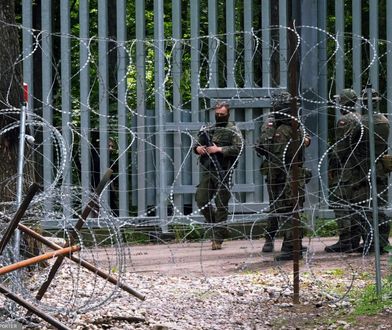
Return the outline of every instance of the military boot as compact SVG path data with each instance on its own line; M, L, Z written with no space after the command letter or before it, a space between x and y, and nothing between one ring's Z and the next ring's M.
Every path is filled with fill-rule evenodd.
M273 252L274 248L274 241L271 237L267 237L263 246L262 251L264 253L268 253Z
M353 251L352 245L351 243L351 239L349 238L344 237L340 236L338 242L336 243L325 247L325 252L330 253L348 252Z
M324 250L328 253L333 253L348 252L353 251L351 244L352 243L344 243L340 241L338 241L338 242L329 246L326 246Z
M292 251L281 251L281 253L274 258L276 262L277 261L283 261L294 260L294 252ZM303 254L301 250L299 253L299 259L303 259Z
M212 250L221 250L222 248L222 242L218 241L212 241L211 251Z
M292 260L294 259L294 255L293 246L289 245L284 242L283 242L282 246L281 253L274 258L276 262L277 261L283 261ZM299 259L303 259L303 254L304 250L306 253L306 247L303 247L301 242L301 244L299 254Z

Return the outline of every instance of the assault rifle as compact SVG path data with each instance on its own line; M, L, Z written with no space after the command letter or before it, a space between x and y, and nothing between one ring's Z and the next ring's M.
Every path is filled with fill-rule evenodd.
M208 156L211 160L218 174L220 180L223 181L226 175L225 171L223 170L216 154L208 154ZM206 126L202 126L199 133L202 138L202 140L206 146L207 147L213 146L213 143L209 134Z

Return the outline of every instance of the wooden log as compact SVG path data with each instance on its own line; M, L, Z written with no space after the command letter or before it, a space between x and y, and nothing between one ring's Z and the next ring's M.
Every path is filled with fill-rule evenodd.
M72 245L76 237L77 233L83 226L87 218L92 210L98 206L96 200L96 196L93 196L82 213L75 225L73 232L71 232L70 238L69 245ZM41 300L43 296L47 290L52 281L61 265L65 257L61 255L56 261L52 267L48 275L46 281L42 285L39 290L36 296L36 300ZM107 169L103 177L96 188L95 193L97 195L101 194L104 188L109 181L113 172L111 169Z
M80 246L72 246L70 247L62 248L54 251L48 252L44 254L34 257L9 265L0 268L0 275L4 275L5 274L24 267L41 262L41 261L56 257L65 255L70 254L79 250L80 250Z
M133 289L129 286L124 283L120 282L114 277L103 271L97 268L92 264L88 262L73 255L65 255L66 257L97 275L106 280L117 286L123 290L133 295L141 300L145 300L145 296L144 296ZM62 248L61 246L51 241L46 238L23 224L19 224L18 228L23 232L29 235L44 244L53 249L57 250Z
M6 297L14 301L21 306L27 309L31 313L33 313L41 318L53 326L57 329L62 330L72 330L60 322L56 319L44 312L24 299L15 294L2 285L0 285L0 293L4 294Z
M5 247L8 243L17 227L29 205L31 201L39 189L39 185L37 183L33 183L29 188L29 189L25 197L14 216L6 230L0 242L0 256L3 252Z

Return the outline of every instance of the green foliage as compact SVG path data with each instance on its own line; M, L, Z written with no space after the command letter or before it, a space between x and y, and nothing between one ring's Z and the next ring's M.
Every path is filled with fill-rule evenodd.
M341 278L345 275L345 271L344 270L340 268L335 268L337 269L332 269L326 272L326 273L331 275L337 278Z
M203 238L204 236L204 230L202 226L198 224L186 225L185 225L178 224L173 226L171 230L173 231L175 235L175 239L177 242L187 240L199 240Z
M392 282L390 277L383 283L381 294L377 294L375 285L370 285L365 288L361 295L357 300L355 304L355 308L352 315L374 315L380 312L386 307L392 306Z
M123 232L123 240L125 243L136 244L145 244L150 242L150 238L149 238L148 234L147 234L143 232L130 229L124 229Z
M333 219L334 220L326 219L318 219L316 222L314 236L323 237L327 237L336 236L338 232L338 227L337 222Z

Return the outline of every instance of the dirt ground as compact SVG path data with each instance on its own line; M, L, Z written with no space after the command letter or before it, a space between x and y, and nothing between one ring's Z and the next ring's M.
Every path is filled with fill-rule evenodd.
M279 252L281 244L279 240L275 243L275 253L261 253L263 240L235 240L224 242L222 250L211 251L210 241L138 245L128 247L130 257L127 262L128 271L139 273L155 273L170 277L182 276L207 277L221 276L251 272L275 272L284 273L292 277L293 264L291 261L281 262L274 261L274 255ZM356 317L355 326L352 325L352 321L347 310L328 308L311 305L298 304L293 306L290 313L286 316L281 314L281 323L270 326L274 329L392 329L392 310L383 311L377 315ZM338 238L319 238L304 240L304 244L308 249L304 259L300 261L300 278L305 274L312 274L316 279L319 274L331 273L331 279L333 282L333 275L342 272L355 275L362 274L369 274L374 277L375 267L375 255L363 256L357 253L324 253L324 247L335 242ZM391 274L391 255L385 254L381 256L381 263L382 277Z
M124 292L101 310L79 315L80 319L61 319L71 323L75 329L127 329L170 330L197 329L210 330L231 329L235 330L284 329L315 329L319 330L342 329L358 330L373 329L392 329L392 308L386 309L376 315L363 315L352 317L353 299L347 299L349 291L360 289L375 282L375 254L368 255L324 252L324 247L337 241L337 237L304 239L303 244L308 249L299 264L300 274L299 305L292 302L293 261L277 262L273 258L280 251L281 240L275 241L275 253L261 253L264 239L224 241L222 250L211 251L211 241L193 242L167 242L129 245L120 249L113 247L82 250L81 257L97 264L100 269L116 271L116 262L122 258L126 265L124 281L147 297L145 301L140 301ZM53 291L60 297L66 298L73 285L67 270L58 278ZM86 272L77 277L77 285L83 288L86 297L97 288L90 273ZM381 255L382 278L392 274L391 255ZM239 324L231 322L231 318L243 320ZM48 299L59 299L49 294ZM111 287L106 288L104 280L103 285L109 293ZM175 326L167 326L168 322Z
M128 270L139 273L158 272L170 276L184 275L197 276L222 276L247 271L262 271L277 267L288 271L292 269L292 261L278 262L274 261L274 256L280 251L281 240L275 241L275 253L261 253L264 240L235 240L224 242L222 250L211 251L210 241L158 244L136 245L128 247L130 257L127 261ZM311 269L316 270L325 269L345 269L372 268L375 262L375 255L363 256L358 253L324 253L324 246L335 243L338 238L324 238L304 239L304 244L309 249L300 262L300 270L307 271ZM381 258L381 266L385 271L388 265L388 255L383 254Z

